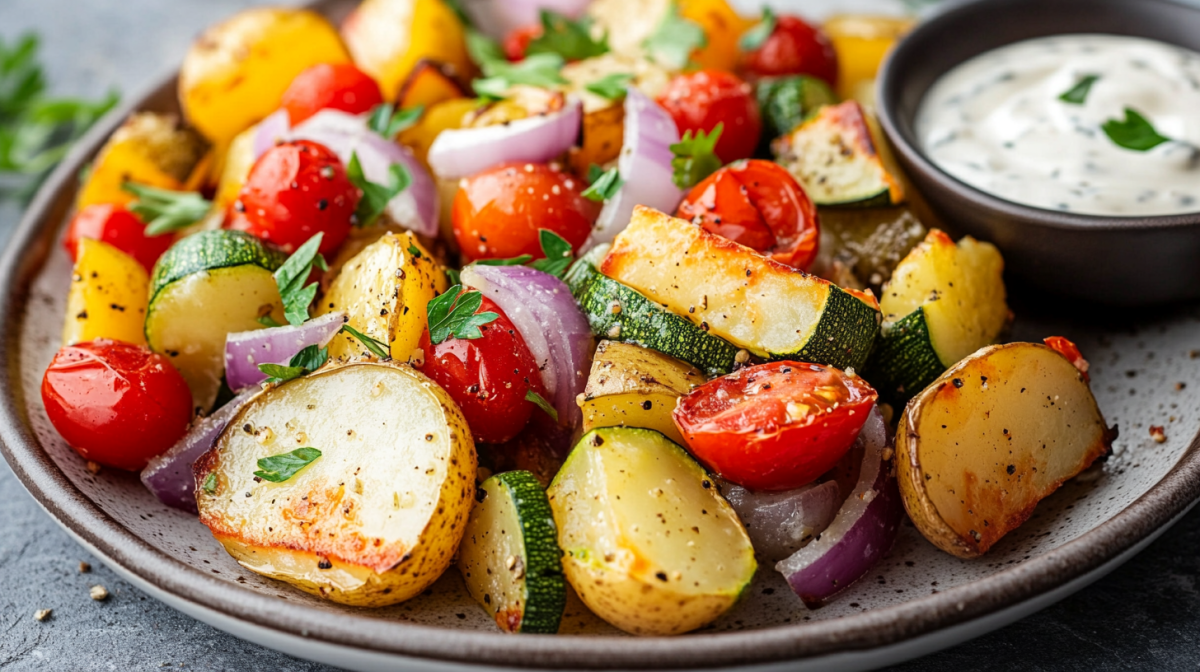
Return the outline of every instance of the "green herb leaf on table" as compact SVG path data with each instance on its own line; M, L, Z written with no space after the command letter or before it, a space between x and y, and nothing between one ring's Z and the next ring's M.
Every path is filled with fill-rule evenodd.
M1102 125L1103 131L1114 143L1123 148L1138 151L1147 151L1172 139L1158 133L1150 122L1145 117L1129 107L1124 108L1125 120L1110 119Z
M322 456L321 450L311 447L302 447L290 452L259 459L257 463L259 470L255 471L254 475L264 480L276 483L282 483L293 477L302 469Z
M486 78L474 80L473 87L478 95L502 99L512 85L526 85L545 88L567 83L560 72L566 61L557 53L540 53L530 55L518 63L510 63L505 60L494 60L483 62L481 68Z
M298 249L275 271L274 275L284 307L285 317L290 324L299 325L309 319L308 309L316 295L317 283L303 284L308 278L314 266L323 271L329 270L325 260L318 252L324 233L317 233Z
M558 414L555 408L543 397L532 389L528 389L525 396L526 401L532 402L551 417L556 423L558 420Z
M1100 79L1100 75L1087 75L1082 78L1070 89L1063 93L1058 97L1060 101L1070 104L1079 105L1084 104L1092 86Z
M719 123L707 136L703 131L699 131L693 136L692 131L685 132L680 142L669 146L675 157L672 161L674 183L682 189L687 190L721 168L722 163L715 153L715 147L723 131L723 123Z
M591 180L591 185L580 195L593 201L602 202L612 198L618 191L625 181L620 176L617 168L612 168ZM589 170L589 178L596 174Z
M126 181L122 185L123 190L134 195L138 198L127 206L128 210L137 215L146 223L145 234L149 236L157 236L189 227L204 218L211 210L212 203L198 193L166 190Z
M483 337L479 327L490 323L499 317L497 313L492 312L476 313L482 304L482 294L478 291L472 290L460 293L463 289L461 285L455 285L444 293L430 301L427 306L427 312L431 344L440 344L452 336L459 339L472 340Z
M599 40L593 38L591 30L591 21L587 16L575 22L563 15L543 9L540 14L542 33L530 41L525 52L526 56L541 53L551 53L559 55L568 61L578 61L604 54L610 51L606 35L601 36Z
M633 75L628 73L613 73L593 82L585 85L585 90L609 100L616 100L625 97L628 86L633 79Z
M574 260L572 247L570 243L554 232L547 229L539 229L539 241L545 257L534 262L530 265L536 269L561 279Z
M420 105L407 109L396 110L394 105L390 103L382 103L372 109L368 118L368 127L385 138L393 139L401 132L415 125L420 119L424 112L424 106Z
M203 491L208 494L213 494L216 489L217 481L215 473L209 473L203 482L202 487L201 485Z
M319 348L315 345L308 345L291 358L288 365L270 364L258 364L259 370L269 376L267 383L279 383L294 379L312 372L324 365L329 357L328 348Z
M694 22L681 16L675 3L671 3L667 12L653 33L644 41L643 46L647 51L652 60L659 64L672 69L682 69L689 63L692 52L707 45L707 38L702 28Z
M358 340L374 355L384 360L391 360L388 344L366 335L347 324L344 324L340 331L349 334Z
M768 7L764 6L761 21L741 36L739 43L739 48L744 51L752 51L761 47L773 33L777 25L777 19L773 11Z
M391 199L402 192L411 184L412 176L404 165L397 163L389 165L389 184L386 186L373 183L366 178L356 152L353 152L347 168L347 177L363 193L355 213L356 226L365 227L372 225L384 211Z

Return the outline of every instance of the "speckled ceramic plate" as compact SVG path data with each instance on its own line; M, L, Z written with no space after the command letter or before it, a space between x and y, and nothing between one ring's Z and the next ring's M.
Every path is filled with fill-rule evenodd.
M426 593L404 604L380 610L360 610L328 603L241 569L193 517L160 505L132 475L105 470L93 476L50 427L39 394L41 375L58 346L70 266L58 243L76 188L75 175L130 108L175 111L173 80L103 122L52 176L34 202L0 263L1 374L7 383L0 392L0 433L6 458L29 491L70 534L136 586L184 612L241 637L300 656L358 669L461 669L469 666L650 669L737 666L788 669L862 669L895 662L951 645L1003 625L1076 591L1133 555L1182 514L1200 494L1200 305L1106 316L1013 298L1018 317L1013 340L1062 334L1078 342L1092 362L1093 387L1108 421L1121 427L1114 454L1099 470L1068 484L1038 507L1032 519L979 560L963 561L939 552L907 524L888 559L830 606L814 612L804 608L777 573L763 567L748 597L708 629L677 638L628 638L593 616L577 601L571 602L559 636L510 636L499 633L487 615L468 598L457 572L451 569ZM1151 441L1149 426L1165 426L1165 443ZM322 6L336 16L349 2L330 2Z

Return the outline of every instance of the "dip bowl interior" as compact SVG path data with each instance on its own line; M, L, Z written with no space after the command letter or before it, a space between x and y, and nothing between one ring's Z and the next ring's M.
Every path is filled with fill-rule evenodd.
M1060 212L1021 205L984 192L955 179L933 164L921 151L914 123L925 92L944 74L970 58L1011 43L1039 37L1075 33L1097 33L1143 37L1200 51L1200 9L1164 0L979 0L952 5L922 24L895 48L880 74L878 94L879 119L902 167L952 230L996 243L1004 254L1010 279L1039 291L1098 303L1141 305L1200 298L1200 212L1165 216L1108 217Z

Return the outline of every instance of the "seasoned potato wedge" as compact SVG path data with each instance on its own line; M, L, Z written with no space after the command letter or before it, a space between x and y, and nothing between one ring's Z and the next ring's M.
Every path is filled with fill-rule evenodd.
M1042 344L1014 343L984 348L950 369L907 406L897 436L898 477L904 505L913 521L926 538L944 551L963 558L977 557L1030 517L1037 503L1109 451L1115 431L1109 429L1083 375L1063 356Z
M477 462L471 432L456 405L441 388L406 365L359 362L325 369L265 390L245 405L212 448L194 466L200 519L233 557L246 568L339 603L361 606L383 606L398 603L422 592L448 568L462 536L474 498L474 484ZM321 455L281 483L255 477L261 460L303 447L317 448Z
M427 108L442 102L470 97L453 68L437 61L425 58L419 61L414 67L400 89L397 100L397 107L401 109L409 109L421 106Z
M730 505L723 499L703 469L679 446L651 430L613 427L594 430L580 440L547 492L559 532L559 544L566 554L562 562L567 579L586 605L601 618L627 632L639 635L671 635L691 631L713 621L733 605L754 576L756 565L750 539Z
M149 275L138 261L116 248L101 241L85 238L78 242L78 258L73 271L63 333L63 344L67 345L104 338L140 345L146 344L143 327L147 309L149 288Z
M402 85L416 65L423 59L439 61L464 77L474 70L466 51L464 29L455 14L443 0L365 0L343 23L342 34L357 66L376 79L387 101L396 99Z
M204 171L205 159L209 150L209 143L192 130L180 127L178 118L172 115L144 112L131 115L102 147L80 190L76 206L81 209L94 204L126 204L134 200L134 196L122 188L123 182L130 181L166 189L177 190L199 186L194 183Z
M213 210L224 213L237 199L255 162L254 141L259 126L255 124L236 136L229 145L222 163L216 194L213 200Z
M585 432L602 427L620 426L651 429L662 433L676 443L683 444L683 439L672 418L672 412L679 397L688 393L692 388L705 382L705 377L692 366L659 352L628 343L601 341L596 351L585 391L579 402L584 417L583 428Z

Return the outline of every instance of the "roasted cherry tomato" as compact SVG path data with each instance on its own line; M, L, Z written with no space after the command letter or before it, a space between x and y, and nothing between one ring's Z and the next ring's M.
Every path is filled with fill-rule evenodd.
M761 117L750 85L733 74L715 70L703 70L679 75L672 79L656 101L672 116L681 135L687 131L711 132L718 124L724 124L715 151L724 164L751 157L757 147L762 129Z
M782 490L797 488L813 481L834 466L855 440L876 400L876 391L860 378L826 366L785 361L749 367L702 385L680 399L673 415L690 452L707 467L725 479L751 489Z
M109 244L134 258L150 272L158 259L175 241L172 235L145 236L145 224L135 215L122 206L109 204L92 204L78 212L69 225L63 245L73 261L77 259L77 246L80 239L95 239Z
M543 27L539 24L516 29L509 33L503 41L503 47L506 58L513 62L518 62L523 60L529 45L533 40L542 35Z
M826 81L831 87L837 87L838 65L837 55L832 42L825 33L795 16L784 15L778 17L774 31L760 47L745 54L743 64L746 74L752 78L791 75L810 75Z
M677 216L694 222L709 231L764 253L777 261L804 270L817 256L819 233L817 209L801 187L786 169L773 162L760 160L749 160L724 167L694 187L678 208Z
M338 248L350 232L352 221L361 193L349 179L339 158L325 146L309 141L294 141L275 146L262 155L253 166L228 221L228 228L245 231L291 252L320 232L324 233L320 250L321 254L330 254Z
M324 109L332 109L354 114L363 114L383 102L383 96L376 81L351 64L326 64L310 66L294 78L282 98L280 106L288 112L289 120L292 125L299 124Z
M572 175L543 164L509 163L492 168L462 182L453 202L452 216L454 235L466 261L499 258L511 258L526 254L542 259L539 229L547 229L565 238L576 250L587 240L601 205L581 196L587 185Z
M513 438L523 429L537 407L526 399L527 391L532 390L545 398L546 393L539 369L534 358L519 332L500 308L486 296L476 313L493 312L499 316L494 321L479 327L483 337L470 340L451 337L439 344L432 345L428 329L423 333L419 345L425 356L420 370L444 388L460 407L476 440L485 443L500 443Z
M1045 345L1062 355L1071 362L1082 375L1085 382L1090 382L1090 377L1088 373L1089 367L1089 363L1083 356L1075 343L1064 337L1058 336L1051 336L1043 339Z
M107 466L134 471L144 468L149 460L167 450L183 436L193 415L192 396L182 376L165 357L144 347L106 339L62 347L43 376L42 397L50 421L66 442L84 458Z

